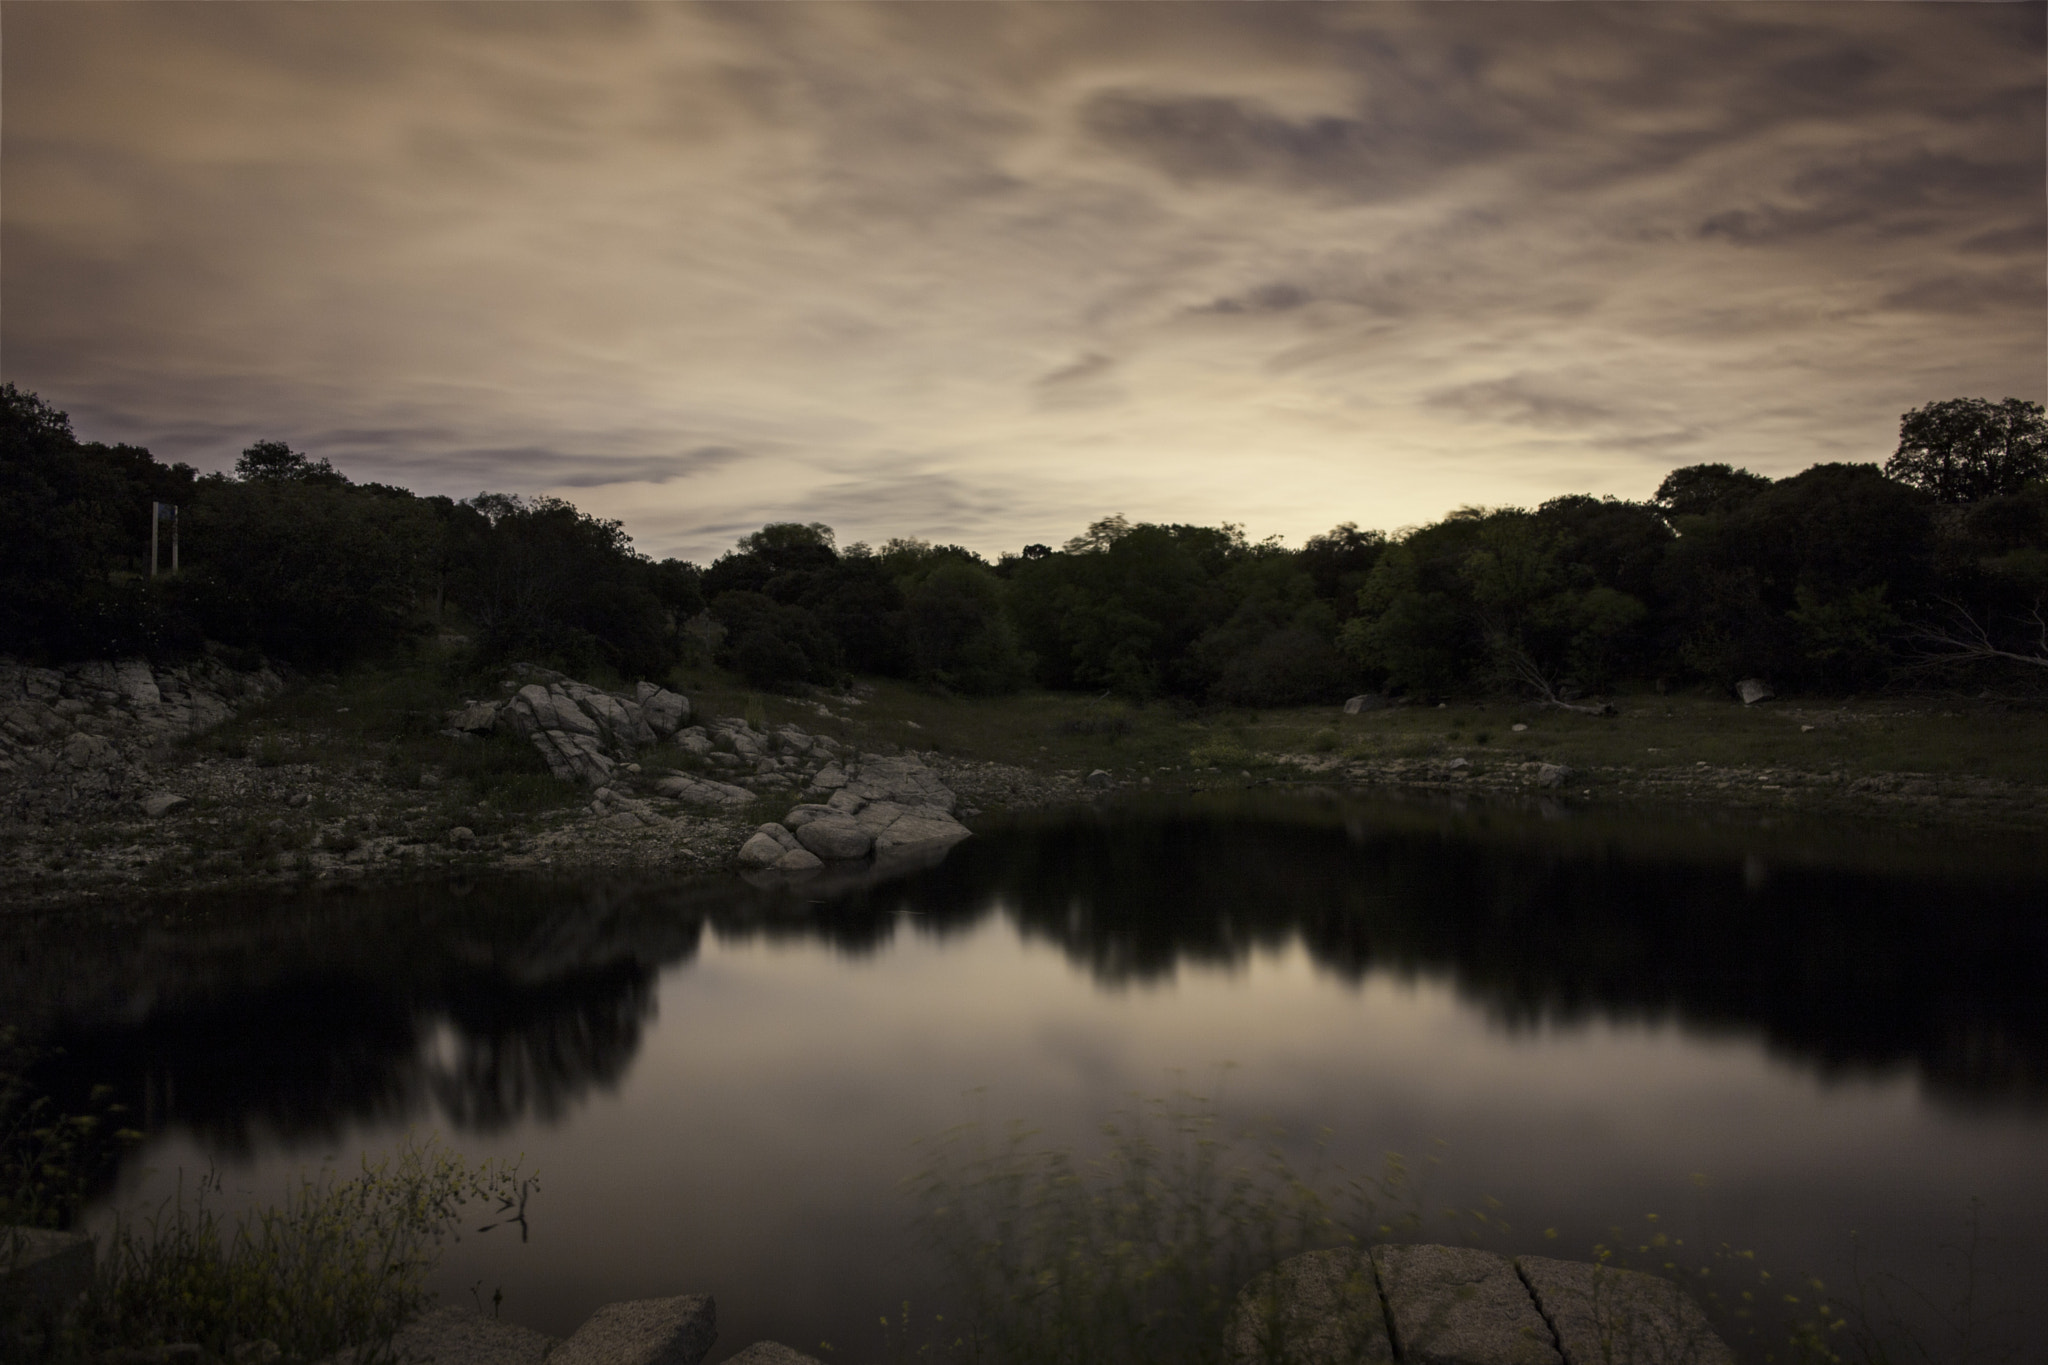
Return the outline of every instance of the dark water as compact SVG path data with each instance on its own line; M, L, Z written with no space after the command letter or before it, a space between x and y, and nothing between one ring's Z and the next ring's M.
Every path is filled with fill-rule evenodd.
M2030 1301L2048 1279L2048 868L2039 840L1993 845L1909 832L1314 801L1214 801L1042 818L985 831L931 870L813 900L720 883L488 883L258 900L90 919L0 920L5 1016L64 1053L47 1078L60 1091L113 1083L152 1134L119 1173L103 1207L147 1202L211 1161L245 1197L274 1197L290 1173L433 1131L473 1155L520 1155L544 1177L527 1244L493 1232L455 1245L437 1283L451 1297L504 1289L506 1316L559 1333L610 1299L701 1290L719 1297L722 1356L764 1336L854 1362L880 1357L879 1314L940 1301L899 1184L923 1160L917 1142L965 1119L1027 1120L1054 1141L1089 1142L1098 1122L1135 1097L1202 1090L1230 1123L1277 1123L1302 1153L1320 1128L1336 1160L1372 1169L1386 1150L1442 1157L1433 1198L1467 1206L1491 1196L1512 1226L1494 1245L1572 1255L1652 1212L1699 1244L1724 1241L1843 1282L1852 1238L1938 1298L1954 1288L1947 1250L1978 1200L1987 1303L2025 1359L2047 1359L2048 1320Z

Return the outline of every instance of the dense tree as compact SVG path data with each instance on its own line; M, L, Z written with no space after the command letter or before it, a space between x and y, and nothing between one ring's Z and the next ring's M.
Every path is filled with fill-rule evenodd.
M1965 503L2017 492L2032 482L2048 477L2048 427L2043 404L2009 397L1996 405L1984 399L1959 398L1925 405L1901 415L1899 447L1884 466L1885 475L1928 492L1942 503Z
M466 560L456 577L455 597L477 624L487 656L549 659L576 671L605 666L625 676L659 678L682 657L678 613L698 604L692 573L656 564L634 551L619 521L595 518L558 499L483 493L466 504L484 525L470 524Z

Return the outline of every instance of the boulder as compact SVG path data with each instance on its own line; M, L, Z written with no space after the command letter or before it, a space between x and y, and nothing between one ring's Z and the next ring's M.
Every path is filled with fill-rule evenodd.
M580 781L593 788L603 785L611 776L616 766L615 761L602 750L595 735L560 729L537 729L529 737L555 776L562 779Z
M1097 789L1106 789L1114 786L1114 777L1104 769L1097 769L1090 772L1085 780L1089 787Z
M1361 694L1350 698L1344 703L1343 710L1344 714L1351 715L1382 709L1386 704L1386 698L1378 694Z
M1402 1365L1563 1365L1549 1329L1511 1263L1502 1255L1467 1247L1380 1245L1370 1251L1393 1338L1401 1344Z
M828 809L849 815L857 813L869 803L865 799L849 791L841 790L832 794L825 803Z
M1740 681L1735 685L1735 691L1745 706L1752 705L1776 696L1774 690L1765 680L1757 678L1748 678Z
M823 860L840 861L864 858L874 846L876 836L861 826L853 817L829 811L823 816L807 820L795 829L795 836L804 847Z
M655 785L656 791L669 798L700 806L744 806L755 800L755 794L745 788L725 783L678 774L658 780Z
M649 692L645 690L651 685L643 683L639 704L644 720L654 735L663 738L676 734L690 719L690 706L686 697L664 688L656 688Z
M869 801L892 801L902 805L933 807L949 814L958 806L957 797L921 760L911 755L869 756L862 758L856 770L850 773L846 789Z
M153 819L159 818L189 804L185 797L171 793L154 793L143 798L140 804L145 815Z
M558 1344L556 1337L481 1314L475 1307L450 1304L428 1310L401 1329L392 1340L392 1358L401 1365L542 1365Z
M1537 785L1542 788L1561 788L1573 775L1573 770L1562 764L1544 763L1539 766L1536 777Z
M1227 1365L1259 1365L1282 1360L1301 1365L1365 1365L1396 1360L1370 1256L1352 1247L1300 1254L1252 1280L1239 1295L1224 1341Z
M462 707L448 713L449 728L463 733L474 734L488 733L497 726L503 703L491 701L467 703Z
M62 747L63 760L73 768L91 770L101 769L118 765L121 761L120 754L109 741L100 736L81 732L72 734Z
M114 690L123 704L129 708L156 707L162 703L162 695L154 675L146 661L133 659L120 662L115 667Z
M817 1358L804 1354L777 1342L763 1340L726 1359L725 1365L821 1365Z
M1735 1353L1715 1334L1701 1309L1679 1285L1660 1277L1606 1265L1527 1256L1518 1258L1514 1264L1556 1337L1567 1365L1662 1365L1666 1362L1683 1362L1687 1365L1735 1365Z
M697 757L703 757L713 752L713 744L708 735L699 727L692 727L675 735L675 742L679 748Z
M772 871L787 874L798 874L815 872L823 868L823 860L806 849L798 848L784 853L771 867Z
M771 867L789 851L770 835L757 832L748 838L739 850L738 861L742 867L753 869L763 869Z
M783 817L782 824L793 831L800 830L803 825L818 818L839 814L827 805L812 803L803 803L794 807Z
M716 1339L714 1301L706 1294L613 1303L598 1310L548 1356L548 1365L699 1365Z

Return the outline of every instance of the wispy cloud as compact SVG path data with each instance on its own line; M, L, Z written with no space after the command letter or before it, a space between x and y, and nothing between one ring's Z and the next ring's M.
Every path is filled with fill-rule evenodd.
M1341 520L1412 524L1464 502L1527 503L1573 490L1645 496L1673 461L1724 459L1781 474L1821 458L1883 459L1905 408L1956 394L2044 397L2044 10L2040 5L1128 6L535 6L487 2L457 6L8 6L0 370L73 411L81 432L218 469L254 438L286 439L364 477L450 494L552 490L624 522L647 549L709 556L766 519L830 520L853 539L912 533L994 551L1069 536L1106 510L1306 536Z

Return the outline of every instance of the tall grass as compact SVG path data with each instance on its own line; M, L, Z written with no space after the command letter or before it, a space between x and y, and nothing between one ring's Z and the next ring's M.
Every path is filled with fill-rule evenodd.
M1196 1365L1224 1360L1224 1329L1240 1290L1255 1274L1298 1252L1411 1232L1420 1219L1413 1211L1389 1218L1392 1208L1419 1207L1419 1193L1397 1157L1377 1176L1360 1178L1331 1167L1304 1175L1257 1135L1228 1132L1207 1099L1186 1094L1146 1102L1105 1124L1106 1149L1093 1159L1041 1144L1033 1131L1014 1126L997 1136L980 1124L968 1124L939 1138L910 1188L918 1203L920 1228L947 1271L957 1299L956 1327L935 1318L920 1331L906 1319L892 1326L899 1352L1008 1365Z
M280 1202L228 1217L218 1207L221 1179L211 1172L188 1187L181 1177L175 1194L143 1219L122 1219L100 1240L97 1279L87 1296L58 1320L0 1326L9 1347L24 1361L63 1365L105 1360L113 1353L196 1347L199 1361L299 1365L349 1350L356 1365L391 1361L393 1336L429 1301L423 1285L447 1241L458 1238L467 1207L483 1202L497 1219L524 1227L525 1201L538 1187L538 1178L495 1160L476 1164L430 1140L408 1143L383 1160L364 1158L358 1173L344 1180L331 1171L300 1175Z

